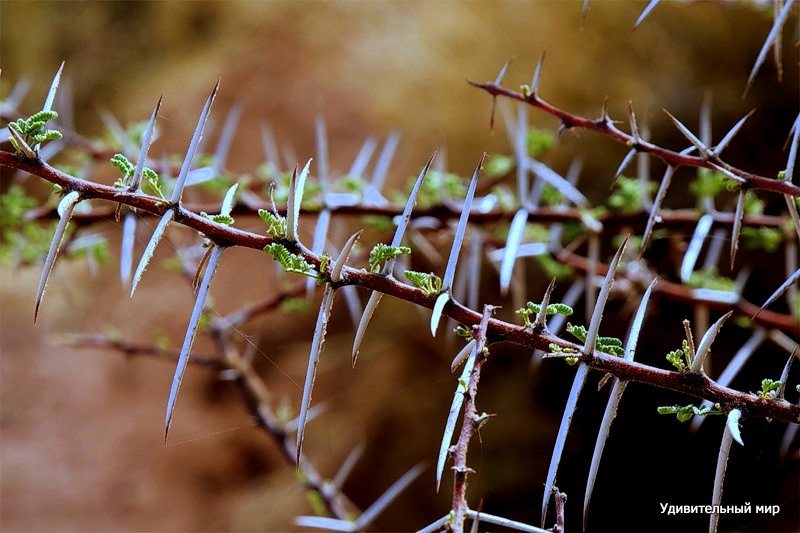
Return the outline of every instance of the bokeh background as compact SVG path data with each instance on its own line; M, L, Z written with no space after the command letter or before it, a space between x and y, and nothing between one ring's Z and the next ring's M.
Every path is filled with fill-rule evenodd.
M641 118L648 117L654 141L678 149L686 144L661 112L664 107L695 130L703 95L712 90L716 139L753 107L758 110L726 153L730 163L773 176L786 160L781 148L798 107L797 11L784 35L785 72L782 84L768 59L747 98L741 99L745 81L771 23L769 11L741 3L698 2L661 4L637 32L630 29L646 2L593 2L586 23L581 25L581 2L0 2L0 59L3 92L24 76L33 83L22 110L36 111L60 60L66 59L64 86L74 97L76 129L88 137L104 134L97 111L107 108L123 122L144 120L163 91L162 134L152 153L184 151L204 98L219 77L223 82L214 110L218 119L235 102L245 109L227 167L234 172L251 172L263 161L258 124L269 120L282 146L291 146L301 161L314 154L314 118L321 113L327 120L333 170L344 172L366 136L402 132L402 142L389 179L392 186L403 183L436 148L446 147L448 170L468 174L483 151L510 152L502 126L489 133L489 99L464 79L490 80L508 58L515 58L505 84L526 83L541 52L548 51L539 94L555 104L586 116L597 116L607 95L612 117L624 119L629 98ZM310 512L309 502L272 442L251 423L235 389L209 370L189 368L169 444L163 445L163 411L173 367L170 363L100 351L66 349L55 342L63 333L118 330L125 338L147 343L158 335L180 344L194 297L183 279L153 265L132 302L119 285L113 261L95 273L82 261L61 261L55 270L38 326L30 320L39 268L0 266L0 526L1 530L293 530L292 517ZM362 509L411 466L423 460L430 467L375 524L374 530L411 530L434 520L449 509L449 482L435 495L433 466L456 379L448 369L455 347L427 335L427 313L385 298L365 341L358 367L351 371L349 354L354 332L342 305L334 317L313 397L330 408L310 425L304 450L325 475L332 475L351 449L362 442L367 451L344 490ZM702 504L709 502L722 420L711 420L694 436L672 418L656 416L654 407L691 399L631 385L609 441L595 491L589 527L597 531L692 531L707 528L706 516L661 516L659 503ZM482 379L478 408L498 414L472 444L470 502L490 512L537 524L543 481L573 370L553 360L531 371L529 353L506 345L496 347ZM723 518L722 529L749 531L797 531L799 526L797 455L781 463L776 452L784 426L753 421L744 425L745 448L734 447L726 480L725 503L781 504L779 517L745 515ZM315 313L271 314L246 327L265 355L257 364L277 403L297 409L308 350ZM578 528L585 478L606 396L592 391L597 375L588 384L564 454L558 485L569 494L567 527ZM269 261L253 251L234 250L223 261L213 288L215 311L223 314L278 290ZM587 132L569 134L544 160L561 173L577 155L585 161L580 187L593 201L601 202L625 148ZM681 343L681 319L693 316L690 308L660 301L641 345L642 361L662 365L662 355ZM786 356L775 347L759 350L759 368L733 385L755 391L762 377L779 375ZM749 334L733 328L717 343L712 363L719 369ZM497 279L486 269L481 301L510 305L497 296ZM669 205L693 205L681 192L692 173L677 175ZM610 335L624 336L626 319L611 312L605 323ZM540 299L542 274L529 269L531 300ZM557 122L535 111L530 116L536 127L556 128ZM755 279L769 293L776 284L756 270ZM112 251L119 248L118 230L107 228ZM236 222L244 228L258 228L256 220ZM200 339L194 352L211 348ZM4 191L12 176L3 169ZM156 260L170 255L162 245Z

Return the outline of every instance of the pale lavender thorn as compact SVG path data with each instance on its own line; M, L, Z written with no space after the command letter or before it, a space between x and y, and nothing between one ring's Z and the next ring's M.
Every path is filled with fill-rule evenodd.
M777 399L784 399L785 391L789 373L792 362L798 352L797 347L792 353L788 359L782 371L780 379L781 385L777 395Z
M213 158L212 175L217 178L224 170L239 120L241 113L241 106L237 105L233 105L230 109L223 125Z
M321 403L309 409L306 419L306 425L323 414L328 410L329 406L325 403ZM298 417L286 422L283 429L288 432L293 432L297 431L300 421Z
M359 230L350 236L344 245L340 253L334 262L331 268L331 281L335 283L341 281L341 273L350 255L355 244L362 235L364 230Z
M127 287L130 285L132 270L133 254L135 242L135 235L137 223L136 216L132 211L125 214L123 223L121 247L120 260L120 278L123 286Z
M735 213L731 239L730 267L733 271L737 249L738 251L739 240L744 212L745 197L746 193L744 189L740 189Z
M786 291L788 287L795 283L800 277L800 269L798 269L787 278L787 279L767 300L761 307L757 313L755 314L753 318L758 315L760 311L764 309L772 303Z
M80 200L80 194L76 191L72 191L63 197L58 206L57 210L59 217L59 221L57 225L45 260L37 289L34 312L34 324L36 323L50 274L54 266L75 206Z
M486 155L484 152L475 170L464 201L461 215L459 221L443 279L442 288L446 291L450 289L454 278L455 270L466 229L467 224L474 197L475 192L480 171L482 168Z
M365 449L365 445L361 443L353 449L347 456L332 480L333 487L340 490L351 473L356 464L363 454Z
M590 206L588 199L574 186L545 164L538 161L531 157L527 157L527 167L538 177L560 190L562 194L577 206L584 207Z
M151 259L158 244L163 236L167 226L174 217L174 210L171 209L164 213L151 237L146 247L135 272L131 289L131 296L132 298L144 272Z
M709 158L708 147L698 138L682 123L665 109L663 111L671 120L676 127L692 144L699 151L703 158Z
M287 203L286 228L287 226L286 236L290 241L294 241L298 240L298 228L299 216L307 177L309 173L310 165L313 159L309 159L301 172L298 174L296 168L293 174L289 189L289 195Z
M786 20L795 0L786 0L782 10L776 16L772 27L758 55L747 81L743 97L746 96L751 86L760 67L763 63L770 48L777 39L781 29Z
M610 189L613 189L617 179L625 170L633 159L637 152L636 148L632 148L625 156L621 163L615 172L614 177L611 183Z
M703 261L703 268L716 267L721 256L723 246L727 240L725 230L722 228L717 228L711 235L709 239L709 245Z
M539 528L531 525L478 511L468 509L466 513L469 518L474 519L480 518L481 521L504 527L502 528L512 529L526 533L552 533L552 531Z
M717 320L717 321L703 336L695 354L690 371L694 373L700 373L702 370L703 363L710 350L710 348L721 328L725 322L734 312L730 311Z
M362 178L368 165L373 153L377 146L377 141L371 137L366 139L353 162L347 175L355 177Z
M744 445L742 440L739 426L739 422L741 418L742 412L738 409L733 409L728 413L727 420L727 425L732 436L734 440L738 443L743 446Z
M147 126L142 136L142 143L137 160L136 166L131 181L129 188L129 192L135 192L139 189L148 154L149 149L152 142L155 124L158 113L163 100L163 93L157 103L152 113Z
M705 92L700 112L700 139L705 146L711 148L713 140L712 135L711 110L713 94L711 90L707 89ZM708 153L713 153L710 149Z
M319 170L319 177L323 193L323 197L326 198L330 191L329 161L328 158L328 144L325 120L323 116L319 115L316 119L315 124L316 147Z
M586 18L587 20L591 0L583 0L581 15L582 24L585 23Z
M793 132L791 139L791 143L785 171L785 180L793 184L793 181L794 168L798 151L800 144L800 114L798 114L798 118L796 119L792 128Z
M705 214L699 219L691 240L688 246L681 265L680 274L681 280L685 285L690 278L702 249L705 240L713 224L713 216L709 214Z
M717 156L724 150L750 117L755 111L755 108L746 115L735 124L723 138L713 149L710 153Z
M528 213L526 209L519 209L513 218L508 231L505 250L502 260L500 270L500 285L501 293L504 297L508 292L512 274L517 257L517 252L519 248L527 222L528 217Z
M380 193L390 166L395 154L400 138L400 134L396 132L392 132L388 137L379 155L372 175L371 184L376 191Z
M313 254L319 254L323 251L329 229L331 214L330 210L324 207L318 214L311 250ZM317 281L310 277L306 280L306 295L310 297L313 293L316 282Z
M56 92L58 88L61 78L62 72L66 61L62 61L51 83L51 85L42 108L42 111L51 111L55 98Z
M455 357L451 363L451 372L453 372L464 362L474 349L475 343L476 342L474 339L469 341Z
M421 171L409 196L392 240L391 246L396 247L401 245L404 236L407 228L410 221L411 213L416 203L418 195L424 180L437 153L434 153L428 161ZM394 263L391 259L384 265L384 273L388 275Z
M361 304L356 287L352 285L348 285L341 288L347 307L350 319L354 328L358 327L359 322L362 311Z
M643 235L641 250L641 254L643 254L647 247L653 232L660 207L665 197L675 171L675 167L669 165L662 179L654 201L651 208L645 231Z
M416 531L416 533L435 533L439 532L443 530L443 527L451 518L449 514L438 519L424 527Z
M593 308L595 309L597 289L596 278L600 252L600 240L598 232L591 232L588 237L587 266L585 290L585 318L587 323L591 321Z
M218 81L206 101L200 116L188 149L175 185L171 199L171 203L179 203L181 198L182 194L191 165L198 148L210 111L212 105L220 85L220 81Z
M587 330L587 334L583 352L586 356L593 353L601 322L603 317L603 313L614 282L614 277L628 242L630 235L626 235L623 241L609 265L608 271L595 304L590 324Z
M331 285L326 285L321 304L312 342L301 404L300 414L298 419L296 461L299 466L305 430L317 368L324 345L327 327L334 300L335 292Z
M268 123L261 123L261 131L262 145L267 164L273 165L275 172L279 172L281 167L279 152L273 131Z
M552 292L555 286L556 278L553 277L545 292L541 303L540 310L535 319L533 326L535 330L543 330L546 328L547 308L548 307Z
M355 522L354 527L355 531L361 531L368 527L391 503L399 494L403 491L420 475L424 468L420 463L407 472L387 489L381 496L358 517Z
M352 366L355 367L358 357L360 351L360 347L369 324L374 312L384 294L376 291L371 293L370 297L365 307L362 315L357 327L352 352Z
M556 479L558 468L571 422L576 410L579 397L589 372L589 368L585 363L581 363L577 370L563 414L556 439L547 475L542 505L541 526L544 527L547 515L547 511L548 505Z
M649 4L645 8L638 18L633 27L632 31L636 30L644 21L649 15L659 2L659 0L650 0Z
M728 459L733 438L730 428L730 424L726 424L722 437L715 474L714 487L712 497L712 506L718 508L721 503L725 473L726 473ZM719 512L713 512L710 516L709 533L716 533L719 519Z
M314 530L325 530L346 533L352 533L356 531L353 521L319 516L299 516L294 519L295 526L310 528Z
M431 317L430 326L432 336L435 337L436 335L439 323L445 306L451 297L449 291L444 291L438 295L433 308Z
M518 114L514 136L514 142L516 165L517 192L521 206L526 205L529 186L528 175L528 166L526 162L528 155L527 141L528 131L527 108L525 104L520 103L518 110Z
M455 428L464 400L464 396L467 391L469 377L474 366L475 360L474 352L475 345L473 342L472 349L466 363L459 378L458 383L447 419L443 436L440 446L437 460L436 477L436 491L439 491L442 475Z
M538 89L540 78L541 73L546 54L546 51L543 51L538 61L534 71L531 83L531 94L538 95Z
M225 248L215 245L208 260L204 276L199 288L195 303L181 350L170 390L165 419L165 444L167 440L173 417L176 400L189 359L195 336L197 332L213 278Z
M494 133L495 112L496 108L497 96L495 95L491 98L490 121L490 131ZM513 59L513 58L507 61L498 74L495 80L495 85L500 85L508 70Z

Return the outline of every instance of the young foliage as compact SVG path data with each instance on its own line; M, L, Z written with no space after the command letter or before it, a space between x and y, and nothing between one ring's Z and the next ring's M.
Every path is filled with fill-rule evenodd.
M515 310L515 313L522 316L524 323L526 327L532 327L534 323L530 320L532 315L537 316L541 311L541 305L533 302L527 302L526 307ZM559 314L566 316L572 315L574 311L572 307L561 303L560 303L546 305L546 316L549 316ZM585 340L585 337L579 340Z
M675 414L677 418L680 422L685 422L689 420L694 416L698 416L721 415L725 413L717 402L713 407L705 406L698 407L691 404L683 406L678 405L668 406L661 406L657 408L658 414Z
M377 243L372 249L369 256L369 271L372 273L377 273L381 272L383 266L388 260L393 259L401 255L411 253L411 248L404 246L392 246L381 243Z
M424 292L426 296L434 296L439 294L442 289L442 282L441 278L432 273L423 273L415 271L407 270L404 272L404 276L416 286Z
M283 244L277 243L272 243L264 246L263 251L272 255L273 259L279 263L283 267L285 271L304 275L316 278L317 274L314 270L314 267L310 264L301 256L290 252Z

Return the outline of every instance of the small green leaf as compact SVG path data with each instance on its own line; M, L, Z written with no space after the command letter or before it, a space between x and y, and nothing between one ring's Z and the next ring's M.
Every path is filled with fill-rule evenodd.
M370 272L375 273L380 272L383 263L388 260L403 254L411 254L411 248L403 246L392 246L381 243L377 243L370 252L369 263Z
M776 398L779 391L782 385L782 381L775 381L769 378L762 380L761 385L761 390L757 393L760 399L764 399L771 400Z
M700 416L721 415L725 414L721 409L719 402L712 407L705 406L697 407L691 404L684 406L675 405L671 406L661 406L657 408L657 412L662 415L667 414L675 414L677 418L680 422L685 422L692 418L695 415Z
M261 218L267 225L267 233L275 238L285 237L286 233L286 219L282 216L275 214L263 209L259 209L258 213Z
M424 273L407 270L403 273L407 279L413 283L427 295L425 296L434 296L440 293L442 289L442 281L440 277L432 273Z
M296 273L316 278L317 274L309 263L301 256L291 253L284 245L277 243L272 243L264 247L264 251L272 255L274 260L280 263L284 268L288 272Z

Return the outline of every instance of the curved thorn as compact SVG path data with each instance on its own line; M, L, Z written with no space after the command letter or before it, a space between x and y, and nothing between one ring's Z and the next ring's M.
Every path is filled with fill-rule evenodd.
M728 459L733 438L729 424L726 424L721 441L715 475L714 486L712 497L712 506L718 507L721 503L725 473L726 473ZM716 533L719 519L719 512L711 513L709 525L709 533Z
M705 240L713 224L713 216L710 214L705 214L699 219L695 230L688 246L681 265L680 274L681 280L684 284L688 283L695 266Z
M731 239L730 262L730 269L733 270L736 256L738 250L740 233L741 233L742 221L744 214L744 208L746 191L742 188L739 192L734 218Z
M220 81L217 81L202 110L179 174L171 198L171 203L177 203L180 201L182 194L191 165L198 148L213 102L219 88Z
M653 232L660 207L665 197L675 171L675 167L669 165L661 182L655 198L652 205L643 237L640 255L643 255L648 245Z
M697 149L704 158L708 158L708 147L698 138L682 123L665 109L661 110L667 115L676 127Z
M54 102L55 98L56 92L60 83L62 72L66 61L62 61L51 83L51 85L42 108L42 111L48 111L52 110L52 106Z
M581 363L577 370L563 414L556 439L547 475L542 505L542 512L541 525L543 528L546 518L548 505L553 489L555 482L559 464L564 447L571 422L577 407L577 403L582 389L588 376L589 368L586 364Z
M750 117L755 111L755 108L746 115L735 124L723 138L714 148L712 154L718 156L727 146L733 138L739 131L744 124Z
M450 295L448 291L440 293L438 297L433 308L430 325L431 332L433 337L435 337L444 307L450 299Z
M733 313L733 311L729 311L719 319L715 323L703 336L695 354L690 371L696 373L701 372L703 363L710 350L710 348L721 328L725 322Z
M355 367L360 350L360 347L367 328L374 312L381 300L383 293L377 292L373 292L370 296L357 327L352 352L352 366Z
M618 267L624 251L631 235L626 235L623 241L609 265L608 270L593 311L584 346L584 354L589 355L593 353L599 331L600 324L602 320L604 309L608 299L614 280L614 276Z
M344 245L339 255L335 261L331 269L331 281L338 282L341 280L341 273L355 244L362 234L364 230L360 230L351 235Z
M286 224L287 228L286 235L288 240L297 242L298 238L297 232L301 205L304 193L305 182L308 175L312 159L309 159L301 172L297 174L297 168L295 168L289 188L289 197L287 201L287 207Z
M145 249L135 272L131 289L131 296L132 298L144 272L150 261L158 244L163 236L166 228L174 216L174 210L168 210L161 218Z
M329 283L325 288L316 325L311 347L302 400L300 414L298 419L296 461L299 468L306 424L317 368L324 345L327 327L334 300L335 291Z
M371 524L400 493L404 490L420 475L424 468L421 463L413 467L394 483L371 505L355 520L354 527L354 531L362 531Z
M783 25L785 22L792 7L794 0L787 0L779 14L775 18L773 25L759 53L748 78L743 96L743 98L746 96L751 86L758 71L766 58L769 49L777 38Z
M120 278L124 287L129 287L131 279L133 255L135 242L135 236L137 223L137 219L134 213L129 211L125 215L123 223L122 234L120 260Z
M556 280L554 276L547 288L540 305L540 310L534 322L534 329L539 330L546 328L547 308L548 307L552 292L555 286Z
M450 254L443 279L442 290L448 290L451 288L459 255L472 205L477 184L479 174L487 154L484 152L475 170L466 195L459 220Z
M63 197L59 204L57 209L59 217L59 221L55 230L48 253L45 260L37 289L34 312L34 325L37 321L41 303L43 299L49 277L55 262L75 206L80 200L80 194L76 191L72 191Z
M134 172L128 191L133 193L139 189L149 149L152 142L155 123L161 105L163 100L163 92L152 113L147 126L142 135L142 142Z
M451 372L454 372L467 358L474 349L476 340L472 339L463 347L461 351L456 355L451 363Z
M510 282L520 243L521 242L528 217L528 211L520 208L514 216L509 228L508 233L505 250L502 260L500 270L500 283L501 293L504 297L508 292Z
M165 444L167 440L173 417L176 400L189 359L195 336L200 322L212 281L224 249L218 246L214 246L208 261L206 270L200 286L181 350L170 390L165 419Z
M649 4L645 8L638 18L634 25L632 29L633 32L640 26L649 15L659 2L659 0L650 0Z
M772 303L779 297L794 283L800 278L800 268L787 278L787 279L767 300L761 307L757 313L752 317L754 318L763 310Z

